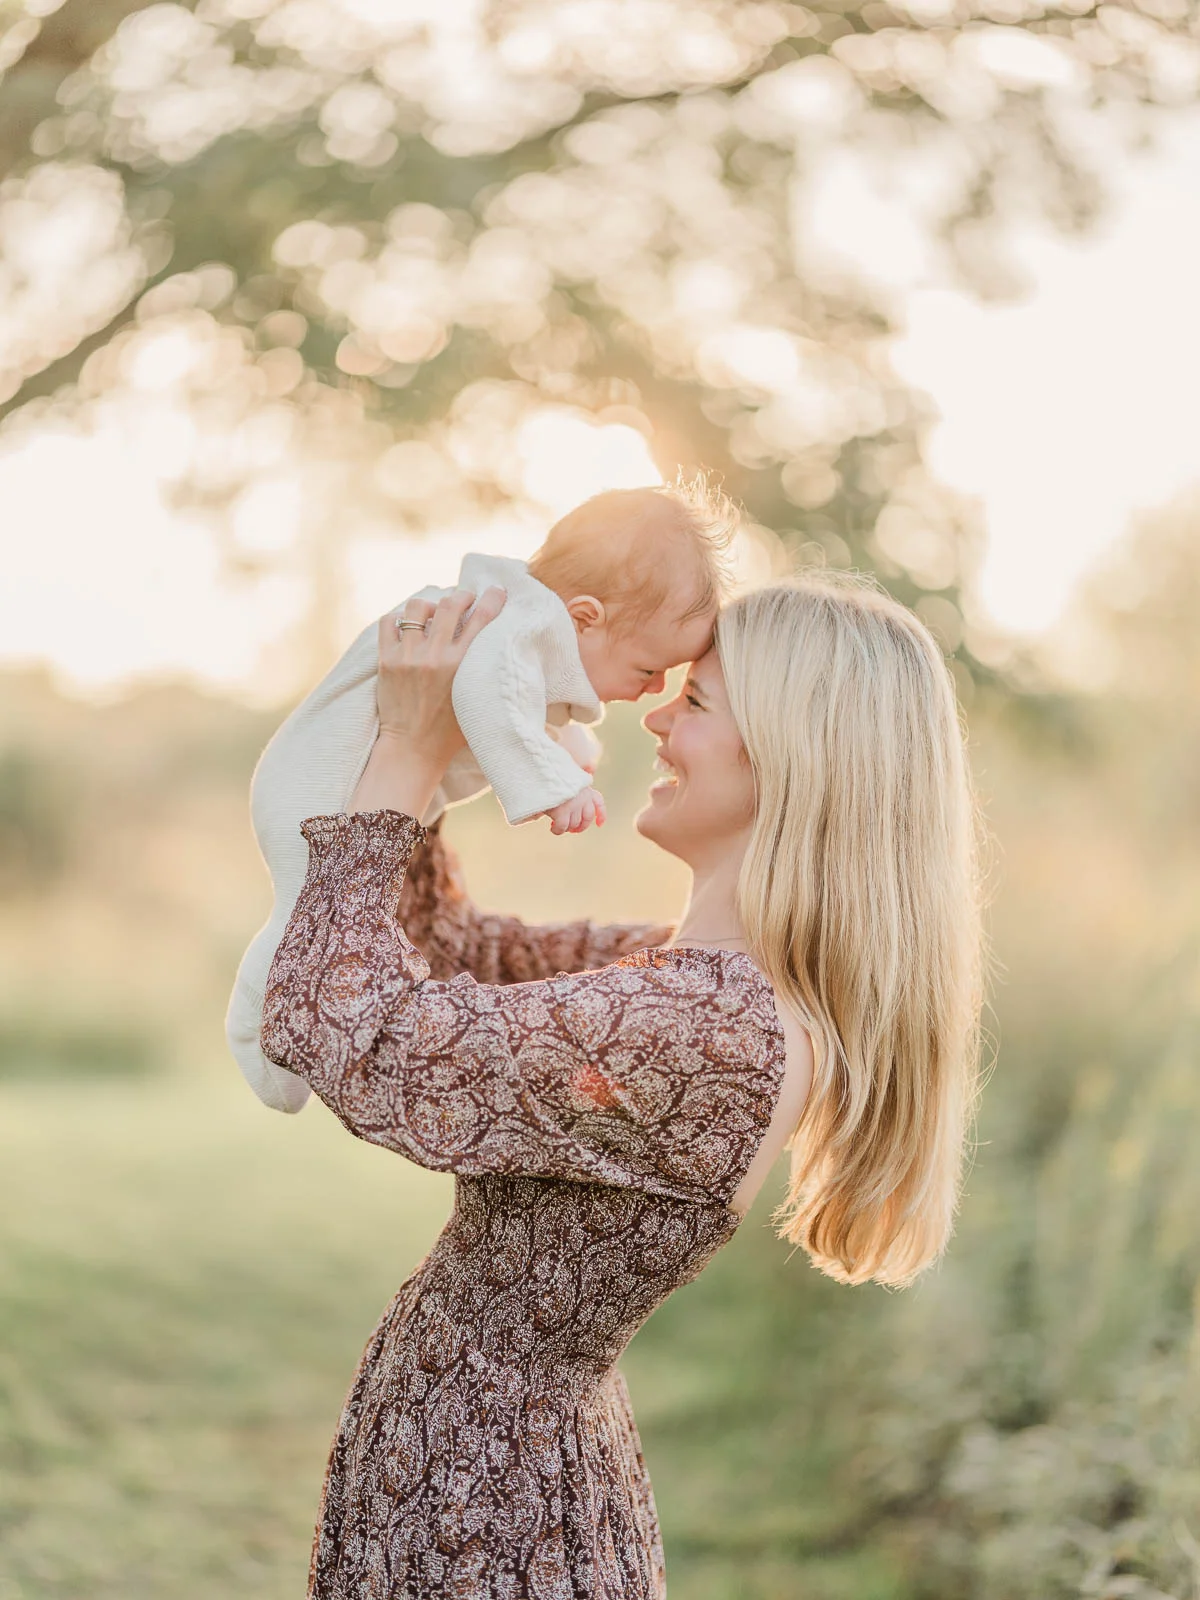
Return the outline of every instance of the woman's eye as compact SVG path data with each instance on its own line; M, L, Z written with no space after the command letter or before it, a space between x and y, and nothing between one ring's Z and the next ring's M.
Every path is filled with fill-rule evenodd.
M701 703L694 696L689 693L685 697L688 703L697 709L702 709Z

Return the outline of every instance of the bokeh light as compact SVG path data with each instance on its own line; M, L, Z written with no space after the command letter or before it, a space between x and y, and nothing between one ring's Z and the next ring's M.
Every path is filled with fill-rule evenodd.
M447 1184L351 1139L316 1107L285 1121L252 1102L227 1055L220 1025L238 958L270 902L247 808L253 763L283 715L370 622L420 586L453 582L468 551L523 557L585 495L707 469L746 510L733 561L741 585L810 564L871 573L924 620L948 658L991 831L992 1040L999 1044L956 1236L941 1268L906 1295L845 1290L809 1271L770 1232L782 1166L730 1248L652 1318L623 1358L659 1496L672 1593L743 1600L1196 1600L1200 1144L1200 297L1200 8L1183 0L193 0L15 0L0 7L0 1322L0 1591L30 1600L295 1596L301 1592L323 1459L363 1339L446 1215ZM611 706L602 726L608 826L571 840L506 825L489 797L447 820L476 903L537 920L673 918L688 891L685 870L633 831L653 767L641 706Z

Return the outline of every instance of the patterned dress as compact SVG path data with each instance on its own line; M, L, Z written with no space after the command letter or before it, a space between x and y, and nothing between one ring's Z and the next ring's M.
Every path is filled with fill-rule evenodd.
M574 925L539 929L474 910L436 833L406 868L426 832L412 817L386 810L307 818L308 874L271 968L261 1037L266 1055L304 1078L353 1134L456 1177L454 1210L436 1244L387 1309L363 1355L332 1446L312 1556L309 1599L640 1600L665 1594L662 1547L652 1492L618 1356L655 1307L701 1270L734 1233L740 1219L728 1204L766 1132L784 1074L784 1040L768 982L745 954L699 947L651 948L668 930Z

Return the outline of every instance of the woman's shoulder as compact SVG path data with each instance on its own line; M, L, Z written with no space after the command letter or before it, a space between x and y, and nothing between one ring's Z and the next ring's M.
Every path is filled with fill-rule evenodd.
M661 974L666 982L699 991L706 990L723 997L758 995L762 997L773 997L771 984L749 954L714 945L664 943L631 951L614 965L639 968Z
M631 951L601 971L609 976L614 994L624 993L629 1003L626 1019L689 1044L711 1062L732 1070L781 1072L787 1047L770 982L747 954L722 948L696 945L663 945Z
M770 983L748 955L717 947L669 945L635 951L591 976L601 980L600 989L574 991L569 1026L581 1044L592 1046L606 1089L635 1120L653 1127L661 1169L726 1203L769 1129L787 1067L787 1046Z

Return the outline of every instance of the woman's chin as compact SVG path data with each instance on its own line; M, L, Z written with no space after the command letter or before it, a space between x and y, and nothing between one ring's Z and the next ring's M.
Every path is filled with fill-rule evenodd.
M633 821L637 832L653 842L664 846L664 828L674 795L675 785L655 784L649 791L646 803Z

